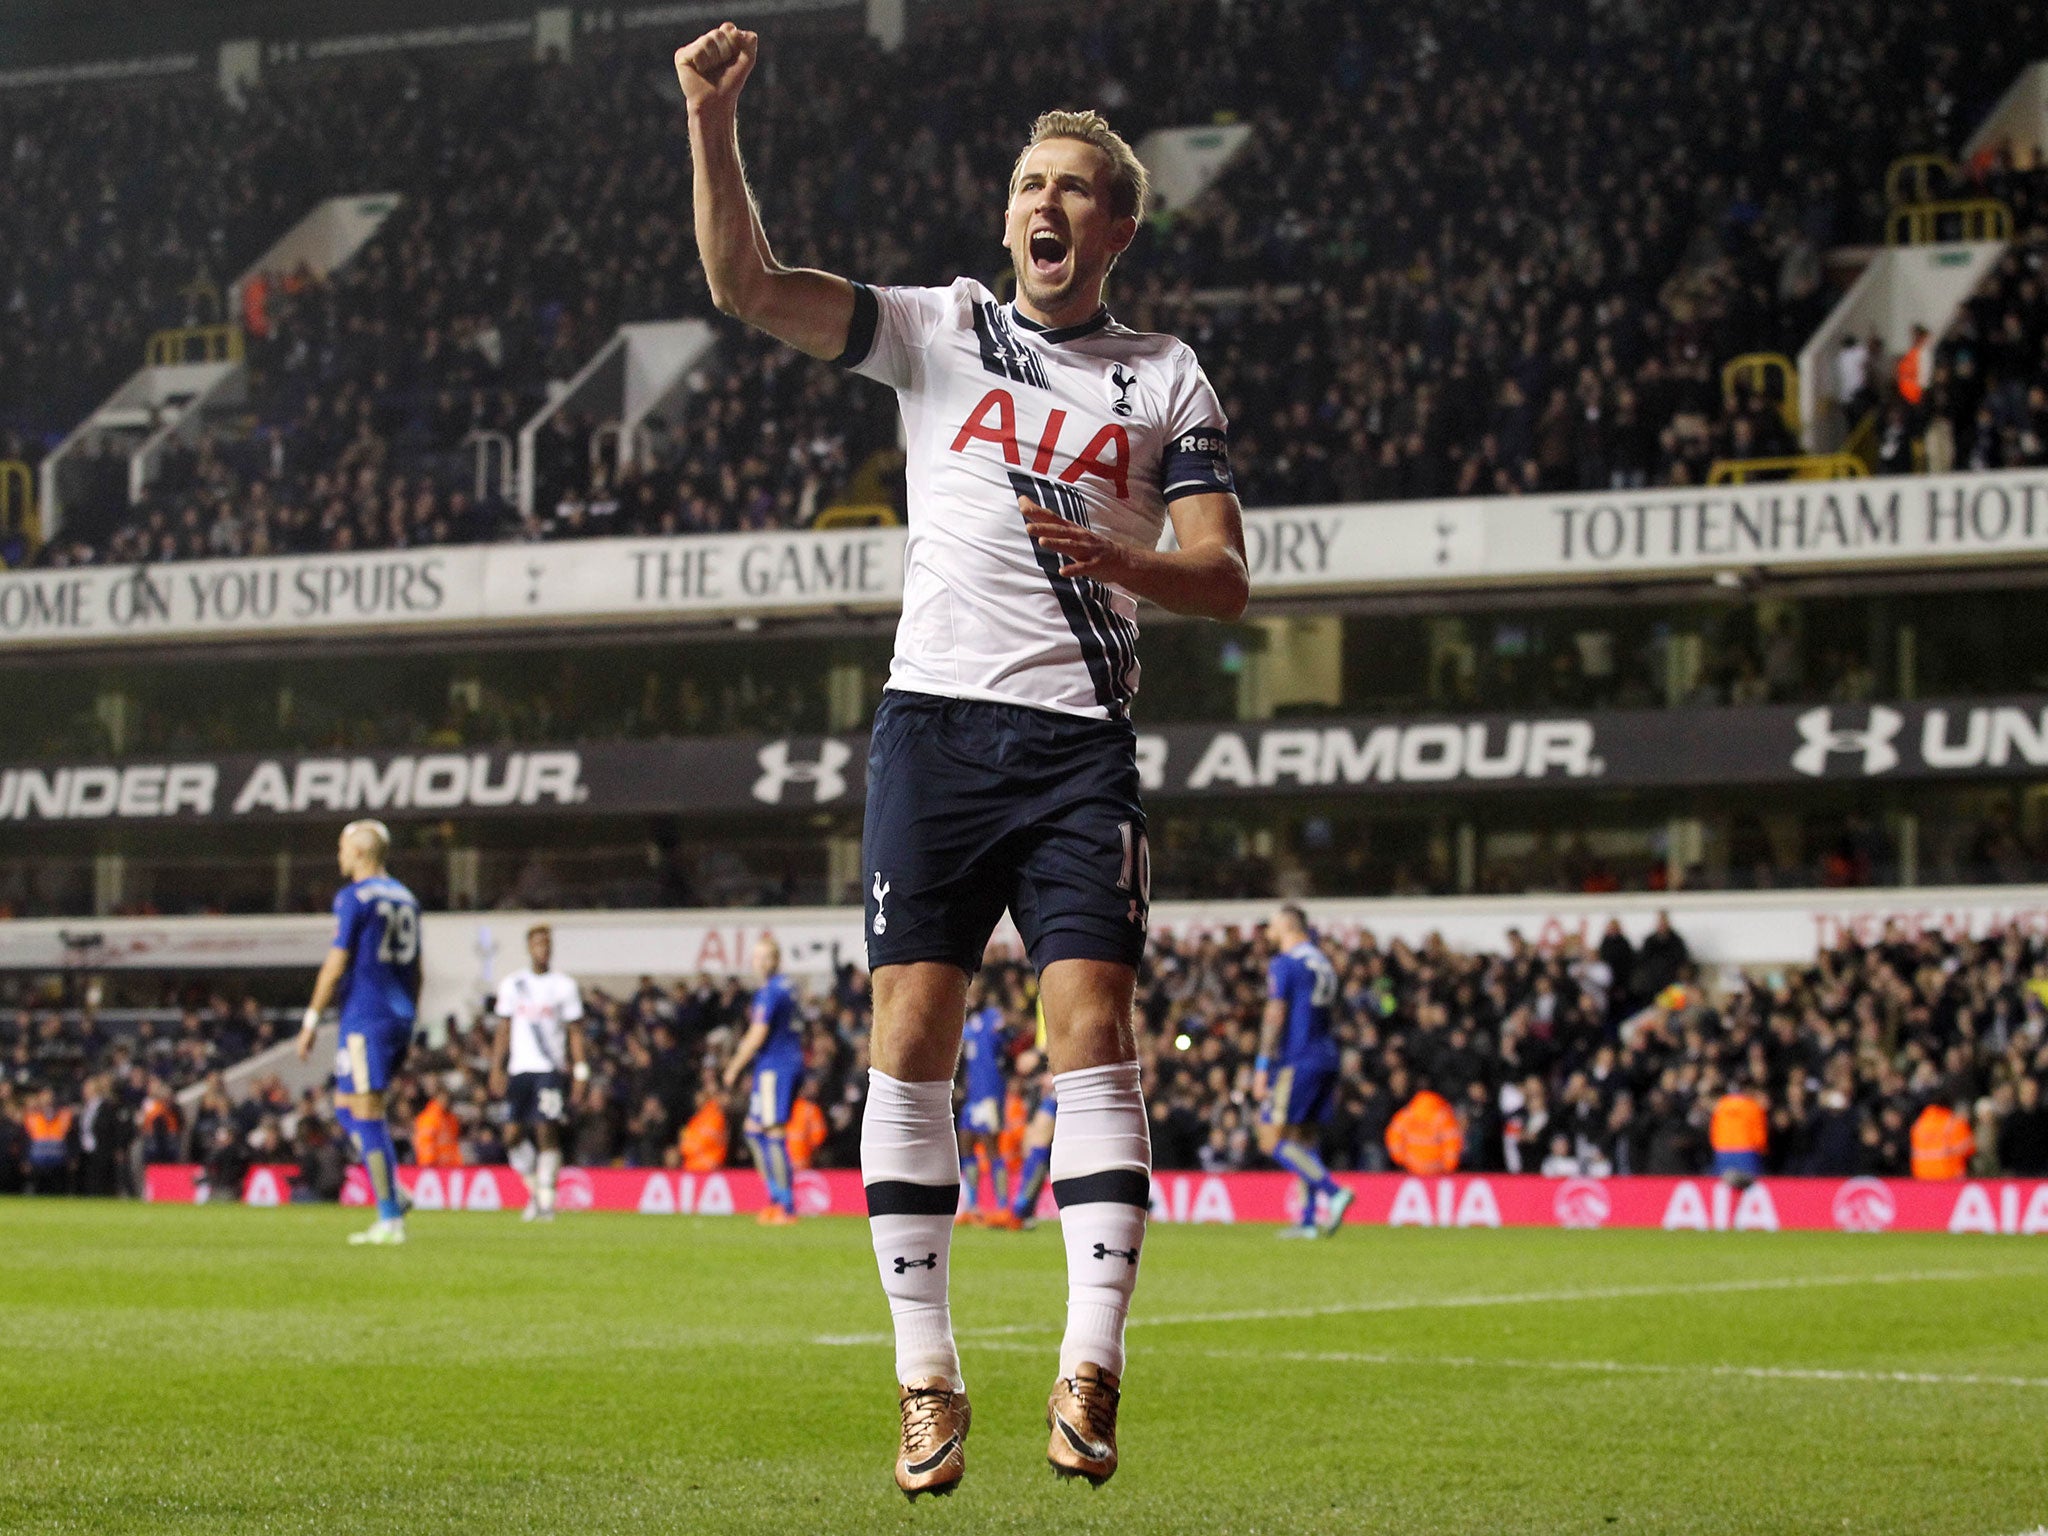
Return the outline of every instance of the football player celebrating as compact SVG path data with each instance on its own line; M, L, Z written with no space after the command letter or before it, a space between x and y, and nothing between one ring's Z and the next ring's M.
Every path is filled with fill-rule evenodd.
M385 1116L385 1093L409 1050L416 1019L421 977L420 907L412 892L385 871L391 836L381 821L359 820L344 827L338 842L338 866L347 883L334 899L336 933L318 974L297 1042L299 1060L309 1056L321 1018L331 1001L339 1004L341 1038L334 1071L338 1118L349 1133L372 1183L378 1214L374 1224L349 1238L354 1244L395 1245L406 1239L396 1153Z
M901 1434L895 1477L905 1494L948 1492L961 1480L970 1413L951 1322L947 1265L960 1185L951 1098L969 984L1006 906L1040 975L1059 1113L1049 1161L1068 1259L1068 1314L1048 1413L1053 1470L1099 1484L1115 1473L1125 1326L1145 1232L1152 1160L1132 1020L1134 981L1148 922L1149 861L1130 706L1138 685L1137 603L1229 621L1244 611L1250 587L1221 407L1192 352L1182 341L1121 326L1102 303L1105 279L1144 217L1148 175L1127 144L1093 111L1041 115L1011 172L1000 230L1018 281L1012 304L969 278L932 288L876 288L776 260L742 172L736 106L759 55L758 35L726 23L675 53L689 115L696 241L715 304L748 324L896 390L907 444L909 500L904 599L888 686L872 727L862 862L875 1016L861 1158L876 1259L894 1319ZM1177 547L1158 548L1170 518Z
M567 1111L579 1102L591 1073L581 1022L584 1015L580 989L574 978L552 968L552 932L542 923L526 933L530 967L503 979L493 1007L500 1020L494 1036L490 1087L493 1097L507 1097L510 1124L533 1134L535 1148L534 1189L523 1216L524 1221L553 1220Z
M1303 1186L1300 1222L1281 1231L1281 1236L1314 1238L1334 1234L1355 1196L1330 1177L1308 1129L1326 1122L1335 1103L1340 1054L1330 1028L1339 979L1330 960L1313 941L1302 909L1289 903L1268 922L1267 935L1275 952L1269 964L1268 996L1254 1081L1254 1096L1262 1105L1256 1133L1261 1150L1296 1174ZM1316 1209L1319 1196L1324 1204L1320 1220Z

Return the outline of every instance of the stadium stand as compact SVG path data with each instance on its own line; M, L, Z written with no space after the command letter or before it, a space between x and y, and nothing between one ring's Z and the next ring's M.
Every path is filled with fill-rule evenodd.
M1846 942L1800 970L1737 978L1716 1001L1700 989L1683 936L1663 925L1637 946L1612 928L1593 951L1517 944L1501 954L1357 941L1329 946L1339 966L1343 1091L1322 1148L1332 1167L1385 1171L1391 1115L1424 1086L1443 1094L1458 1111L1465 1171L1692 1174L1709 1167L1708 1127L1720 1098L1747 1085L1768 1094L1770 1173L1909 1175L1912 1126L1927 1105L1968 1104L1976 1174L2048 1174L2048 942L2010 930L1969 942L1892 927L1867 948ZM105 1098L121 1159L214 1163L327 1158L323 1099L293 1101L271 1082L237 1105L211 1088L189 1115L169 1105L169 1087L202 1079L269 1037L270 1025L217 1003L168 1034L112 1037L76 1015L22 1012L0 1026L0 1185L28 1178L19 1129L26 1109L46 1087L67 1107ZM1256 1163L1249 1092L1268 955L1262 940L1234 932L1154 941L1139 983L1139 1011L1158 1166L1226 1171ZM593 1090L569 1137L573 1163L674 1166L685 1126L710 1101L736 1125L741 1107L722 1100L716 1070L743 1026L747 994L740 982L700 977L592 998ZM805 997L810 1071L804 1091L825 1117L819 1166L852 1166L862 1105L869 1014L865 978L852 970ZM488 1099L489 1033L480 1023L412 1061L393 1124L407 1132L431 1099L455 1119L462 1162L503 1162L503 1106ZM994 996L1008 996L1016 1023L1031 1015L1025 975L996 965ZM86 1178L82 1153L66 1177Z
M1826 307L1825 253L1881 234L1886 165L1900 153L1950 150L2048 33L2040 7L1888 6L1833 0L1789 14L1751 0L1701 16L1669 0L1582 8L1427 0L1374 12L1301 0L1219 5L1173 1L1093 17L1078 37L1062 10L936 15L914 55L889 55L849 30L811 25L777 45L775 86L746 126L766 220L787 257L890 283L996 268L989 199L1035 106L1066 97L1101 102L1127 130L1230 119L1253 124L1252 147L1205 199L1140 240L1116 286L1127 320L1183 332L1206 358L1237 432L1242 483L1251 505L1700 481L1714 460L1793 448L1777 399L1722 383L1722 364L1741 354L1793 352ZM407 201L371 244L326 283L280 273L249 336L254 386L247 412L167 466L133 509L117 469L88 456L76 467L67 532L38 558L57 563L801 524L894 436L886 395L732 333L674 441L654 443L620 482L591 469L587 422L565 421L546 446L532 517L474 489L464 437L521 420L626 320L709 313L687 231L682 119L661 50L632 37L544 65L487 53L278 70L239 112L188 86L13 96L0 110L16 171L0 190L11 239L0 356L0 427L45 445L138 362L152 327L208 317L224 281L318 196L389 186ZM96 171L136 142L178 143L177 162L125 180Z

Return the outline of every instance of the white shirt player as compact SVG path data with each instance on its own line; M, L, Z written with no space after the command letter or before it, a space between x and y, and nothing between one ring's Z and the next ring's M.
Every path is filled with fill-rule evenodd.
M1181 495L1232 490L1220 403L1190 348L1174 337L1129 330L1103 311L1080 325L1049 331L964 277L945 288L856 288L855 315L842 363L897 390L907 438L909 511L904 600L888 687L936 695L1013 703L1095 718L1126 718L1138 685L1136 600L1122 589L1058 574L1061 558L1031 541L1017 503L1021 494L1067 519L1149 551L1160 543L1169 503Z
M499 986L494 1011L510 1021L507 1073L512 1076L531 1073L563 1073L569 1069L566 1024L584 1017L579 986L573 978L555 969L537 973L528 968L507 976Z

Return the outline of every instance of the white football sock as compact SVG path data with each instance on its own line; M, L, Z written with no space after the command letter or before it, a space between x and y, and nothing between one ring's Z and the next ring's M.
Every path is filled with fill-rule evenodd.
M900 1081L872 1068L861 1137L861 1166L880 1277L893 1314L898 1382L941 1377L958 1390L963 1387L948 1298L950 1244L960 1195L960 1170L952 1114L952 1084L948 1081L916 1083Z
M1052 1080L1059 1107L1051 1150L1051 1179L1067 1253L1069 1293L1067 1326L1060 1353L1059 1375L1070 1378L1084 1361L1121 1377L1125 1366L1124 1335L1149 1208L1151 1156L1149 1129L1137 1063L1129 1062L1059 1074Z
M555 1209L557 1180L563 1157L560 1149L545 1149L538 1152L536 1164L537 1197L539 1209L543 1212L551 1212Z

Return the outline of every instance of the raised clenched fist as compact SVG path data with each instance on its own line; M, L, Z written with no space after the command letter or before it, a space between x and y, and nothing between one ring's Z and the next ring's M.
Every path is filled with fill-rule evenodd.
M678 79L689 107L695 110L734 102L758 58L759 35L727 22L707 32L693 42L677 50L674 58Z

